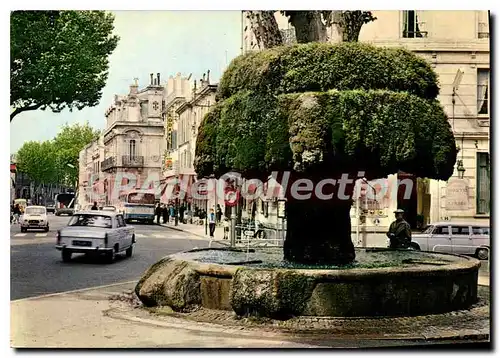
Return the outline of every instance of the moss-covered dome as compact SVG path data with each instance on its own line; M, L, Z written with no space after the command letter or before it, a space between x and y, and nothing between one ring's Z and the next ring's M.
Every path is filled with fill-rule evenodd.
M221 79L218 92L218 103L206 116L200 127L196 150L195 168L199 176L220 175L230 170L236 170L247 176L266 176L271 170L292 170L305 173L316 171L338 173L365 170L368 177L382 177L402 170L419 176L447 180L452 174L457 152L454 138L446 116L436 97L439 93L436 75L426 61L403 49L381 48L359 43L326 44L313 43L301 45L275 48L240 56L233 60Z

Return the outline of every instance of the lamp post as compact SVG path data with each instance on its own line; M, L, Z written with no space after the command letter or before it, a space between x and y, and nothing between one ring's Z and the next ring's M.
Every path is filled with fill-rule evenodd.
M461 180L462 179L464 178L465 168L463 164L463 158L464 144L463 146L464 138L464 134L462 134L461 143L461 149L460 147L461 154L461 159L457 160L457 168L458 176Z

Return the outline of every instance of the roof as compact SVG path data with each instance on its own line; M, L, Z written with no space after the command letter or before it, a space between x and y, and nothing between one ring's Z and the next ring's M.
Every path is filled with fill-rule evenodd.
M477 222L456 221L455 221L442 221L438 222L430 223L429 226L432 225L457 225L476 226L485 226L485 225L489 227L489 223L477 221Z
M110 211L92 210L86 210L82 211L78 211L74 214L77 215L92 215L111 216L115 216L119 214L119 213L114 212Z

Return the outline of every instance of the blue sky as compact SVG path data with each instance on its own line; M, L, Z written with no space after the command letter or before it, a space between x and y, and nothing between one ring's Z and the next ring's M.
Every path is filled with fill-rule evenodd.
M241 40L241 16L239 11L115 11L115 33L120 36L119 44L111 56L108 81L104 89L101 101L98 106L80 111L55 113L48 111L34 111L21 113L11 122L10 152L14 153L27 141L52 139L64 123L83 123L87 120L93 128L104 129L105 122L104 111L112 102L114 94L124 94L128 92L128 87L135 77L139 78L139 87L149 84L149 73L160 73L163 81L180 71L184 75L194 74L192 79L198 79L210 68L211 83L218 81L228 61L240 54Z

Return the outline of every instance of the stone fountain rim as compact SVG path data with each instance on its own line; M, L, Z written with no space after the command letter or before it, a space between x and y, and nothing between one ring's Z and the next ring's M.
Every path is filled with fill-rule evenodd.
M278 273L291 272L308 276L318 279L329 279L338 280L343 279L350 280L394 276L405 276L416 277L418 273L427 277L432 276L445 276L452 273L473 271L481 266L480 260L466 256L444 253L429 252L437 255L458 257L463 260L444 265L436 266L422 264L418 265L389 267L367 268L331 269L302 269L276 268L256 267L241 265L231 265L196 261L187 259L181 256L186 253L212 250L219 251L231 251L227 249L209 248L211 249L200 249L185 251L167 256L174 260L188 263L190 267L200 274L208 276L223 277L232 278L238 269L261 271L273 271ZM385 251L379 249L376 251Z

